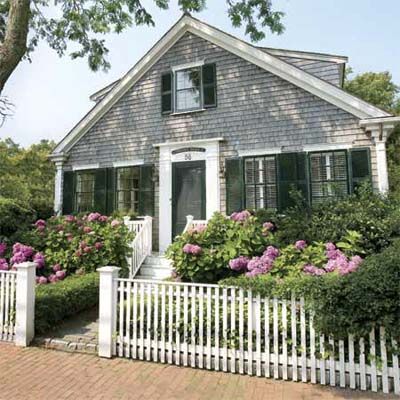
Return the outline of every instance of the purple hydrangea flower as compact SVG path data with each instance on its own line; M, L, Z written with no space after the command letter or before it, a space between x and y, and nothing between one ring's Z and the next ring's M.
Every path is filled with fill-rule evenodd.
M202 248L200 246L193 244L186 244L183 248L183 252L186 254L198 255L199 254L202 252Z
M39 252L38 253L37 252L33 258L33 262L35 262L37 264L38 268L43 268L45 264L45 258L43 254Z
M325 247L327 251L331 251L336 250L336 246L331 242L329 242L325 244Z
M236 212L232 213L230 217L231 219L232 220L236 222L243 222L247 220L251 215L249 211L245 210L244 210L240 212Z
M300 251L304 250L306 248L307 244L305 240L297 240L295 244L295 248Z
M40 276L38 280L38 283L41 284L47 284L48 282L47 278L43 276Z
M9 268L9 266L6 259L2 258L0 258L0 271L7 271Z
M61 270L61 268L60 264L55 264L55 266L54 264L52 268L53 272L57 273L56 272Z
M274 260L275 258L279 256L279 249L273 246L268 246L264 252L263 255L271 258Z
M3 256L5 252L7 249L7 244L5 243L0 243L0 256Z
M303 271L307 274L316 276L320 276L325 274L326 272L325 270L321 268L317 268L316 266L309 264L308 264L304 266Z
M66 275L66 272L62 270L58 271L55 274L55 275L58 280L61 280L65 279Z
M244 256L240 256L236 258L231 260L230 259L229 266L230 268L235 271L241 271L246 270L249 260L249 258Z

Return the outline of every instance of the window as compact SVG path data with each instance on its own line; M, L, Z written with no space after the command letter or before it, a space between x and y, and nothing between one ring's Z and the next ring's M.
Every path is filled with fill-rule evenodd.
M348 176L347 155L347 151L334 151L332 152L311 153L310 157L311 198L313 203L321 202L325 199L329 198L338 197L348 194Z
M76 187L75 194L76 198L75 202L76 206L76 212L82 212L91 211L94 206L94 200L95 178L95 173L86 171L84 172L77 172L76 177Z
M273 209L277 209L277 190L276 167L276 160L275 156L266 156L264 157L245 158L244 162L245 184L245 192L246 208L253 209L258 209L262 208Z
M138 167L128 167L126 168L118 168L117 171L116 206L118 211L130 212L138 212L139 204L139 187L140 171Z
M216 78L216 64L206 64L201 66L196 66L178 69L173 72L168 72L162 75L161 80L161 109L163 114L175 113L193 111L216 107L217 103Z
M184 111L193 110L201 108L201 67L191 68L192 69L181 70L176 72L176 112Z

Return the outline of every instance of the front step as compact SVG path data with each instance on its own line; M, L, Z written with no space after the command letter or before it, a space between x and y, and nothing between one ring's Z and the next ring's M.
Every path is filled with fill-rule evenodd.
M145 261L141 266L138 273L135 277L135 279L158 280L163 280L171 277L172 271L173 270L172 266L171 261L167 259L163 256L160 256L153 254L150 256L146 257Z

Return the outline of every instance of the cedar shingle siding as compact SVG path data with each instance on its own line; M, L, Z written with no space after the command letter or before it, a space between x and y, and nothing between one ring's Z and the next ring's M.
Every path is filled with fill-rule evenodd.
M158 171L158 149L153 148L153 144L168 141L178 141L217 137L225 137L220 146L222 164L225 158L237 156L239 150L245 150L285 146L287 150L297 151L304 145L338 142L345 142L360 146L371 146L371 142L358 126L358 119L345 111L242 59L190 33L186 33L111 109L69 152L70 156L66 165L100 163L101 167L111 166L112 162L135 158L144 159L144 163L153 163ZM206 63L216 63L218 107L206 111L177 116L161 114L161 75L173 66L192 62L203 58ZM327 62L321 70L321 63L310 60L296 60L291 57L291 62L335 84L339 83L339 67ZM371 148L373 182L376 182L375 151ZM225 210L225 182L222 180L221 195L222 210ZM158 216L158 181L155 190L155 215ZM158 227L154 231L157 236Z

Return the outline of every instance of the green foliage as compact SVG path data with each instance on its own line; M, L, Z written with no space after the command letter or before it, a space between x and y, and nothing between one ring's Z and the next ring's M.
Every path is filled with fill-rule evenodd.
M255 214L262 220L271 220L277 224L277 231L275 235L277 243L281 246L292 244L297 240L302 239L310 243L319 241L324 242L331 241L337 243L350 231L358 232L362 237L358 253L363 252L370 254L379 252L389 244L392 238L397 236L400 231L400 206L399 201L390 196L383 196L372 191L370 186L365 185L360 187L356 193L339 199L335 199L307 208L301 202L286 211L285 215L266 213L262 210Z
M263 236L263 226L256 217L252 216L242 223L236 222L220 213L215 213L209 221L206 229L201 232L188 232L178 237L171 245L167 251L166 256L172 260L175 269L178 275L185 281L200 282L214 282L234 274L229 268L228 264L230 260L239 256L249 256L258 255L262 253L267 245L271 242L271 236ZM200 255L187 254L182 250L187 243L199 245L202 250Z
M5 241L11 243L20 239L25 231L29 230L35 219L35 213L30 209L23 206L19 203L11 199L8 199L0 196L0 242Z
M389 334L399 337L400 327L400 304L398 300L400 295L400 241L396 240L392 245L379 254L372 255L366 258L358 270L353 273L343 276L336 274L328 274L321 276L309 276L305 275L289 277L283 280L275 277L270 274L249 278L242 275L235 278L230 278L220 282L224 286L234 286L250 290L263 296L275 296L290 299L293 293L296 297L304 296L308 307L314 311L314 325L318 332L328 335L332 334L337 338L346 338L350 333L360 337L367 335L373 327L384 326Z
M54 181L55 169L53 164L48 158L54 146L53 142L44 140L25 149L16 144L10 139L0 140L0 193L2 198L10 199L17 203L23 208L35 213L37 218L47 218L52 215L54 192Z
M52 2L48 0L34 0L29 23L30 27L30 41L28 45L28 55L34 50L41 40L47 41L50 47L55 50L61 56L65 54L69 45L75 49L70 54L71 58L87 57L90 68L94 71L101 69L107 70L111 67L106 57L109 51L103 38L104 35L112 32L120 33L134 25L142 25L155 26L155 21L147 9L154 5L163 10L169 9L170 0L153 0L144 5L138 0L103 0L100 5L97 1L82 0L74 3L66 0L57 2L57 12L49 14L48 10ZM259 41L265 37L265 28L269 28L271 32L279 34L283 32L284 28L281 21L284 15L282 12L274 11L270 0L226 0L227 10L233 26L238 27L244 26L252 41ZM207 0L179 0L178 5L183 12L199 12L205 8ZM0 8L0 33L5 30L7 19L8 7Z
M127 275L127 262L126 258L130 253L131 249L128 244L133 239L133 235L121 220L112 220L104 215L92 221L90 216L95 214L89 214L89 216L77 217L68 216L64 217L53 217L48 220L44 230L37 229L35 241L31 245L44 253L47 267L58 264L69 274L77 272L87 273L95 271L99 267L106 265L114 265L122 268L122 275Z
M99 277L97 272L84 275L77 275L69 277L64 280L51 285L37 285L36 290L35 317L35 326L36 334L45 333L55 328L65 319L96 306L99 300Z

